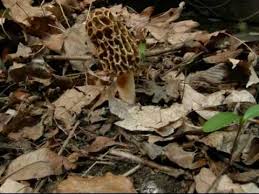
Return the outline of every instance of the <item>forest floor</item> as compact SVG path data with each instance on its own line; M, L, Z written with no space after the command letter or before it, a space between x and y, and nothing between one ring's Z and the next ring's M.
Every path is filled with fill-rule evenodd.
M230 122L221 129L206 131L204 124L220 112L228 112L233 115L243 115L249 107L258 104L258 74L259 34L239 24L216 21L203 17L200 24L186 10L183 2L160 13L154 13L155 7L149 6L137 13L132 7L120 4L104 4L97 0L83 0L71 1L67 0L45 1L15 0L2 0L1 9L1 18L0 49L1 53L0 70L0 192L83 192L88 193L99 192L129 192L170 193L241 192L258 193L259 127L259 121L255 118L251 119L239 130L240 125ZM128 60L138 68L134 73L134 84L129 86L136 89L127 91L133 103L127 103L116 89L119 85L119 74L108 72L99 65L103 62L112 71L119 67L113 64L117 57L123 61ZM93 12L97 13L104 5L111 15L108 19L103 16L91 16ZM107 27L111 29L110 35L121 37L118 44L106 32ZM102 52L112 58L105 59L97 52ZM90 37L90 29L94 31L94 37ZM104 41L106 45L98 44L100 40ZM100 29L97 20L102 20ZM127 77L130 70L126 65ZM126 40L133 40L129 44Z

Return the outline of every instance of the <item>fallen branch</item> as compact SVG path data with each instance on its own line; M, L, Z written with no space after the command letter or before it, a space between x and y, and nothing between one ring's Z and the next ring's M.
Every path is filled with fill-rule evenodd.
M58 55L49 55L45 56L45 59L50 60L75 60L82 61L89 60L93 58L91 55L79 56L74 56Z
M68 136L61 148L58 153L59 156L62 154L69 141L73 136L76 129L80 123L80 121L77 121L71 131L70 131Z
M175 178L185 174L186 176L186 173L181 169L176 169L166 166L161 165L151 161L144 159L143 159L139 157L126 152L121 151L113 149L108 152L113 155L121 157L127 159L131 160L140 164L142 164L150 167L153 168L157 169L171 176L175 177Z
M91 55L75 56L59 55L46 55L44 58L47 60L71 60L84 61L88 60L93 59L93 56ZM176 47L170 47L168 48L156 49L148 51L146 51L145 56L146 57L153 57L162 54L177 50L176 49Z

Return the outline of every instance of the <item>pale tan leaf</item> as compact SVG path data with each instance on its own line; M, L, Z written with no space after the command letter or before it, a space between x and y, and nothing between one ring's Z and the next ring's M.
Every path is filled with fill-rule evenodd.
M104 149L113 145L119 144L117 143L112 139L107 137L102 136L98 136L87 149L87 151L92 152L98 152Z
M211 147L213 147L220 151L227 152L225 153L230 153L233 145L234 140L236 135L236 131L217 131L212 133L211 133L207 136L199 140L201 142ZM249 142L251 142L254 137L249 135L250 134L242 134L240 137L240 138L237 150L243 147L245 142L245 144L249 144Z
M68 90L58 99L54 102L55 107L55 113L54 111L55 118L61 121L65 124L66 129L68 129L72 126L74 121L73 114L78 114L80 113L82 108L90 104L99 95L103 88L102 86L92 86L88 85L90 86L85 86L77 87L77 89L72 89Z
M17 50L17 52L13 54L9 54L9 56L13 59L20 58L18 57L28 58L32 52L31 48L22 44L23 43L19 43Z
M211 192L224 193L247 193L245 192L252 193L259 193L259 188L253 183L243 184L233 183L233 182L227 175L223 175L215 186L211 191ZM194 181L195 179L196 187L196 191L199 193L206 193L216 178L216 177L212 172L212 171L206 168L202 168L199 174L195 176Z
M124 120L115 122L115 124L128 130L135 131L154 131L159 132L159 129L168 125L171 123L175 122L184 117L188 112L186 108L183 105L175 103L171 107L162 109L158 106L128 106L124 104L118 99L111 99L109 103L110 111Z
M11 179L7 179L0 188L0 193L32 193L33 191L33 189L27 185L22 184Z
M223 104L228 104L228 105L232 103L244 103L246 102L254 104L256 103L256 100L252 94L246 90L242 90L238 91L239 90L233 90L225 99L223 102Z
M194 158L195 154L194 152L188 152L184 150L183 150L182 146L181 146L176 143L169 143L165 148L165 154L168 158L171 161L177 164L181 167L188 169L194 169L199 168L207 164L205 160L199 160L194 162Z
M72 27L68 29L67 30L64 34L65 38L64 39L64 45L63 43L64 50L64 54L68 56L81 56L85 55L89 52L91 52L92 47L89 46L90 42L86 40L88 40L88 36L85 29L85 24L81 23L83 24L76 24ZM72 69L80 71L85 73L87 65L89 65L93 63L93 59L89 59L88 61L83 61L70 60L71 65L72 63ZM84 63L86 62L86 67ZM87 41L87 45L85 44Z
M29 26L30 25L29 20L30 18L37 17L45 16L50 16L51 14L51 13L46 11L44 14L43 10L39 7L32 7L31 5L32 1L30 0L4 0L2 1L5 7L10 9L11 15L14 20L27 26Z
M204 58L203 59L206 63L210 63L214 64L223 63L227 62L230 58L234 58L238 56L242 51L242 49L237 49L239 50L233 50L235 51L229 50L218 53L215 55Z
M28 153L20 156L11 162L7 169L7 174L11 176L9 177L13 180L25 180L42 178L47 176L54 175L58 175L62 173L63 171L63 167L67 168L65 169L70 169L75 167L73 164L69 163L67 159L63 156L59 156L55 153L46 148L42 148Z
M213 173L212 171L207 168L202 168L199 173L200 174L197 174L194 178L196 186L196 191L199 193L206 193L210 187L210 186L216 178L216 177Z
M44 39L43 40L43 44L49 49L58 53L61 53L61 51L63 47L65 36L62 34L53 34L49 36Z
M166 12L158 16L152 18L146 28L151 34L156 39L161 42L165 41L167 39L167 35L170 31L172 28L172 22L179 18L184 6L184 2L180 3L178 8L172 8L170 9Z
M58 184L56 191L56 192L77 193L136 193L136 191L133 186L132 182L126 177L122 176L117 176L110 173L108 173L104 176L96 177L88 177L70 176L65 180Z

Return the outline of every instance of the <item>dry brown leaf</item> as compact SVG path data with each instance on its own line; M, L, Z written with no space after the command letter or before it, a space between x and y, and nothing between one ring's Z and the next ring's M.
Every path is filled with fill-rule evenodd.
M167 103L173 98L171 97L170 97L166 91L166 86L157 84L156 82L151 80L146 80L148 81L144 82L142 86L137 90L139 93L142 92L150 96L154 96L152 98L152 102L155 103L159 103L162 99Z
M155 39L161 42L166 41L167 39L167 35L170 31L171 30L174 23L171 23L174 21L179 18L185 4L184 2L181 2L178 8L172 8L160 15L152 18L146 28L148 28L147 29Z
M259 158L259 138L257 137L253 137L251 141L246 142L247 146L244 150L242 154L242 161L247 165L251 165L257 162L258 162Z
M46 11L44 14L43 10L39 7L32 7L31 5L32 1L30 0L3 0L2 2L6 8L10 9L11 15L14 20L27 26L30 26L29 19L33 18L34 17L43 17L44 15L47 16L51 16L51 13Z
M225 99L223 102L223 104L229 104L227 105L234 103L243 103L247 102L249 103L256 104L256 100L252 94L246 90L242 90L238 91L237 90L233 90Z
M214 175L212 171L206 168L202 168L199 173L200 174L197 174L194 178L195 183L196 185L196 189L197 193L206 193L215 179L216 179L216 176Z
M8 177L14 180L25 180L42 178L47 176L54 175L60 175L63 171L63 167L68 170L68 169L75 168L74 164L69 163L67 159L66 158L62 156L58 156L55 152L53 152L46 148L43 148L24 154L20 156L11 162L7 169L7 175L11 175Z
M49 49L58 53L61 53L63 47L65 36L62 34L53 34L43 39L43 44Z
M251 170L244 172L236 172L229 174L230 178L234 181L237 182L246 183L254 181L257 179L258 179L259 175L259 170L257 169L251 169Z
M181 146L176 143L169 143L165 148L165 154L168 158L171 161L177 164L181 167L188 169L196 169L206 165L206 160L202 160L196 161L194 163L194 159L195 153L193 152L188 152L184 150L183 149Z
M6 132L5 125L10 121L13 116L13 115L5 113L0 113L0 133L5 133Z
M19 43L17 50L17 52L13 54L9 54L9 55L12 59L16 59L21 57L23 58L27 58L31 55L32 51L32 49L30 47L26 46L21 43Z
M148 25L150 18L150 17L154 10L154 7L152 6L145 8L140 14L136 13L129 13L125 7L122 9L121 14L123 17L125 21L127 26L130 28L132 28L136 38L140 40L146 39L145 38L147 34L146 26Z
M36 140L40 138L43 134L44 130L44 127L42 125L38 124L32 127L25 127L18 132L12 132L8 134L8 138L9 137L16 140L20 140L22 138L27 138L35 141Z
M259 192L259 188L253 183L245 184L242 185L233 183L233 182L227 175L223 175L220 179L218 183L215 187L211 192L228 193L257 193ZM210 170L206 168L202 168L199 174L195 176L194 181L195 179L196 187L196 191L199 193L206 193L207 191L210 187L213 182L216 178L216 177Z
M256 72L255 73L254 67L257 63L258 61L258 57L255 53L251 52L250 52L248 56L248 67L250 71L250 74L249 79L246 85L247 88L252 85L255 84L259 83L259 79Z
M200 31L196 32L192 32L178 33L172 33L172 32L169 34L168 35L167 41L172 45L173 45L175 49L178 49L186 45L186 46L193 47L198 47L201 45L198 42L198 39L195 37L199 37L204 33ZM198 44L196 44L192 43L195 42Z
M220 83L221 84L222 84L229 74L228 68L226 65L222 64L218 64L206 70L202 71L198 71L194 73L190 73L186 78L186 83L187 83L194 89L198 91L203 91L214 92L219 90Z
M202 94L193 89L192 87L187 84L186 84L184 88L184 90L182 102L183 104L186 108L187 109L191 111L192 110L200 110L202 106L202 105L206 100L206 96L205 96Z
M236 131L218 131L211 133L207 136L199 140L201 142L211 147L213 147L220 151L226 152L227 153L231 153L231 148L232 150L234 140L236 135ZM237 150L238 150L245 146L245 145L249 145L249 144L252 140L255 137L248 135L250 134L242 134L240 137L240 138Z
M26 71L26 65L24 64L14 62L12 66L9 68L8 73L11 79L15 81L16 82L24 81L25 80L27 76Z
M3 0L2 2L7 9L10 9L10 14L13 20L22 25L28 33L32 34L35 36L40 37L44 37L49 35L50 34L61 33L60 27L61 29L62 27L58 22L53 14L47 10L42 7L38 6L39 7L33 6L31 5L33 1L29 0Z
M207 108L211 108L226 104L230 105L233 103L237 103L246 102L254 104L256 100L255 99L252 94L245 90L222 90L211 94L206 96L198 92L191 87L187 84L186 84L184 88L184 93L182 102L185 107L191 111L192 110L193 110L199 114L199 115L205 119L208 119L215 115L219 111L207 110L205 109Z
M175 137L171 135L172 136L164 137L163 137L155 135L148 135L148 142L152 144L153 144L157 142L170 141L174 139Z
M31 126L37 119L33 117L30 113L30 109L28 109L24 107L21 106L19 111L16 111L12 109L7 110L6 113L12 116L8 118L4 124L1 132L5 134L7 134L13 131L17 131L26 126Z
M98 136L91 144L87 149L87 151L92 152L98 152L108 147L118 144L119 143L116 143L113 139L103 136Z
M64 34L65 37L64 42L64 54L68 56L80 56L85 55L89 52L91 52L91 50L89 50L89 45L84 44L87 43L85 42L89 43L89 41L87 41L87 36L88 36L85 29L85 24L75 24L74 26L68 29L67 30ZM70 60L71 65L72 63L72 69L80 71L85 72L88 66L92 64L93 64L93 59L89 59L88 61L78 61Z
M57 187L56 192L73 193L136 193L136 191L134 188L132 183L127 177L123 176L117 176L110 173L108 173L104 176L96 177L88 177L70 176L65 180L60 183Z
M229 60L232 64L232 66L233 64L232 69L237 68L235 67L239 64L240 60L238 59L229 58Z
M163 153L163 149L162 147L152 143L143 142L141 146L141 147L149 157L149 158L153 160L159 156Z
M11 179L7 179L0 188L0 193L32 193L33 191L33 189L27 185L25 185Z
M31 94L27 91L21 88L19 88L13 92L9 95L9 99L11 103L16 103L25 101L30 95L31 97Z
M204 58L203 59L206 63L210 63L215 64L224 63L229 62L227 61L231 58L234 58L238 56L243 50L241 49L237 49L239 50L229 50L218 53L215 55Z
M177 121L185 116L188 112L186 108L182 105L177 103L173 104L172 106L168 108L162 109L158 106L130 106L117 99L114 98L109 101L110 112L125 120L115 122L115 124L121 127L131 131L154 131L159 133L160 129L164 127Z
M54 111L55 118L63 122L65 126L66 129L68 129L73 125L74 121L75 121L73 116L74 114L78 114L80 113L82 108L90 104L100 94L104 87L100 86L92 86L88 85L90 86L85 86L77 87L77 89L72 89L68 90L58 99L54 102L55 107L55 113Z

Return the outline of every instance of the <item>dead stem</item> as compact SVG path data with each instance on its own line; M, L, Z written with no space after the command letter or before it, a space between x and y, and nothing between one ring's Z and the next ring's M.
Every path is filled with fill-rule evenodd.
M139 164L137 165L128 171L123 174L123 176L129 176L133 174L139 169L143 166L140 164Z
M72 138L76 129L80 123L79 119L75 124L71 131L70 131L68 136L61 148L59 152L58 151L58 155L61 155L63 152L70 139Z
M68 28L72 28L71 27L65 14L62 6L59 1L56 0L55 2L58 4L64 19L65 19L66 23L68 27Z
M166 166L161 165L151 161L144 159L141 158L137 156L131 154L127 152L117 150L113 149L108 152L113 155L121 157L127 159L131 160L140 164L142 164L150 167L153 168L160 170L160 171L165 173L174 177L180 177L178 176L182 175L186 173L184 171L180 169L176 169Z

